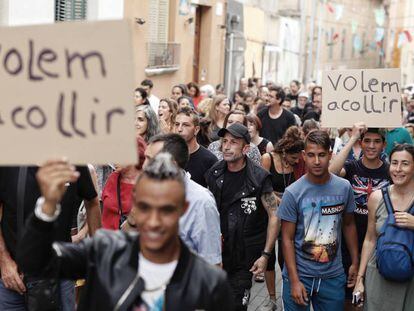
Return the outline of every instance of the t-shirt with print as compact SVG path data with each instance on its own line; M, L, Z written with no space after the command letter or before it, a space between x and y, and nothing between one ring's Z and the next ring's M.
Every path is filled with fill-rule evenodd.
M361 251L367 229L368 217L367 201L371 193L388 185L390 180L389 173L389 165L385 161L378 169L369 169L362 163L362 159L358 160L351 160L346 161L344 168L346 172L344 178L350 182L353 190L356 207L354 213L357 230L358 238L359 251Z
M177 260L164 264L156 264L148 260L140 252L139 257L139 276L145 281L145 288L141 295L140 300L131 309L131 311L160 311L164 310L165 292L167 286L174 272L177 265Z
M344 213L352 213L355 207L354 198L351 186L349 182L337 176L331 174L328 182L322 185L313 183L309 181L306 175L301 178L286 189L282 198L282 202L278 210L278 217L285 221L296 223L295 243L295 253L297 269L299 276L310 277L330 278L340 275L344 272L342 264L341 247L342 217ZM283 270L283 276L288 277L286 265Z

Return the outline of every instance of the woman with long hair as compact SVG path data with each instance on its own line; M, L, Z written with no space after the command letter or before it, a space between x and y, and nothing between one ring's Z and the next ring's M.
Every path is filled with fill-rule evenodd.
M164 98L160 100L160 102L158 112L158 117L160 125L161 131L164 133L168 133L172 132L175 121L176 114L178 109L178 105L176 101L172 99Z
M410 235L414 235L414 210L413 206L414 198L414 146L409 144L402 144L395 147L390 154L390 164L389 171L393 184L386 189L378 190L374 192L369 196L368 203L368 225L362 250L360 264L355 287L354 294L359 293L364 303L364 310L386 311L384 310L403 311L414 310L414 278L402 282L387 280L380 274L377 264L377 241L389 216L392 221L392 225L403 230L408 230ZM387 207L385 203L387 199L383 197L382 190L388 192L389 206L393 211L393 215L389 215ZM389 262L389 267L393 265L397 266L401 263L397 261L393 262ZM396 238L396 242L398 242L397 233Z
M290 126L281 139L277 143L273 151L266 153L262 156L262 166L270 172L273 190L277 197L280 203L283 194L286 188L295 181L305 174L305 166L301 157L301 154L304 149L304 137L298 126ZM274 251L269 259L267 270L265 274L266 283L269 294L271 300L275 298L275 267L276 257ZM279 235L277 244L278 254L278 263L282 271L284 263L280 237Z
M199 86L195 83L193 82L191 82L187 84L188 91L188 95L192 98L195 108L197 108L198 105L201 100L200 90Z
M220 129L223 128L226 115L230 112L230 103L228 98L224 95L218 95L213 97L213 102L209 113L209 117L211 121L210 125L211 131L211 138L213 142L219 139L217 134Z
M149 105L148 94L144 88L140 87L139 87L135 89L135 97L134 95L135 104L136 106L145 105Z
M160 129L158 120L156 115L150 105L141 105L136 108L135 120L136 134L142 137L147 143L151 137L160 133Z
M253 142L258 148L262 156L267 152L271 152L274 148L272 143L268 140L265 138L259 136L259 132L262 126L261 120L254 114L249 114L245 117L247 118L248 125L247 125L249 133L251 137L251 142Z

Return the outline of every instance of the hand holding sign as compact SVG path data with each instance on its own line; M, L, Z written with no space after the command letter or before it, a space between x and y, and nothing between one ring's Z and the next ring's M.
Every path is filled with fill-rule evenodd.
M367 128L364 122L358 122L353 125L351 137L352 138L355 140L358 140L361 136L362 134L366 132Z

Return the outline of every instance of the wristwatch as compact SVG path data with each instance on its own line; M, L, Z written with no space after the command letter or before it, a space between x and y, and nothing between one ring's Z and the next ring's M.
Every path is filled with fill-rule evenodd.
M262 251L261 255L262 253L262 257L263 256L267 258L268 260L271 256L271 253L270 252Z

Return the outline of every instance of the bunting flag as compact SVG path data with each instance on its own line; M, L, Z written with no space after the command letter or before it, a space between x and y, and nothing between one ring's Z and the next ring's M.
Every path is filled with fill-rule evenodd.
M379 42L371 42L369 46L369 49L374 51L374 49L375 51L377 47L377 43Z
M351 22L352 30L352 34L355 34L358 27L358 21L352 20Z
M344 5L340 4L336 4L335 7L335 19L338 21L342 18L344 9Z
M335 13L335 10L333 6L331 5L333 4L327 3L327 8L330 13Z
M383 7L379 8L374 10L375 18L377 25L382 27L384 25L385 19L385 11Z
M363 47L362 45L362 41L359 35L356 35L354 38L353 42L353 46L356 51L361 51Z
M335 32L337 33L334 33L330 39L330 41L326 44L329 46L335 45L338 41L339 37L339 33Z
M403 47L402 46L405 42L407 38L406 37L404 33L399 33L398 36L398 40L397 47L399 48Z
M376 29L375 40L377 42L379 42L383 40L384 36L384 28L377 27Z
M408 30L404 30L404 33L408 42L412 42L412 37L409 31Z

